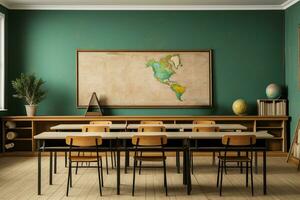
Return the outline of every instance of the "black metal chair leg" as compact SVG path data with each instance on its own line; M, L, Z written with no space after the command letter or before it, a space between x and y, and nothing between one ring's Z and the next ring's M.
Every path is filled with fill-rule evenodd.
M248 169L249 165L247 161L246 163L246 187L248 187Z
M253 181L253 171L252 160L250 163L250 173L251 183L251 187L252 197L254 194Z
M246 186L247 188L249 184L247 183L249 182L248 179L249 168L249 164L250 163L246 162Z
M70 187L72 187L72 162L69 162L70 176Z
M140 159L139 164L139 176L141 173L142 165L142 161ZM140 156L142 157L142 152L140 152Z
M168 196L168 190L167 183L166 168L166 162L164 159L163 163L164 173L164 184L165 188L166 196Z
M191 168L191 172L193 175L194 171L194 160L193 151L191 151L190 154Z
M243 162L240 162L240 172L242 175L243 171Z
M117 152L113 151L114 159L114 166L117 167L117 160L116 153Z
M108 167L109 169L108 162L108 157L107 152L105 152L106 162L106 170L107 174L109 174L109 170Z
M112 150L110 151L111 157L110 155L111 159L111 169L114 169L114 164L113 151Z
M104 187L104 183L103 170L102 157L100 157L100 163L101 171L101 175L102 187Z
M223 177L223 173L224 163L226 162L222 161L221 168L221 173L220 182L219 195L222 196L222 189Z
M137 162L135 157L134 159L133 173L133 179L132 192L132 196L134 196L135 188L135 173Z
M126 148L125 153L125 157L124 162L125 160L124 165L124 173L127 174L127 169L129 165L129 152Z
M70 166L72 165L69 165L68 172L67 186L67 188L66 196L68 196L69 192L70 180L71 169Z
M53 152L52 151L48 152L50 153L49 160L49 185L52 185L53 169L52 171L53 165Z
M75 174L79 173L78 172L78 162L76 162L76 165ZM78 156L80 156L80 152L78 152ZM83 164L82 162L81 164Z
M99 188L100 196L102 196L101 182L100 173L99 159L97 162L97 168L98 176L98 180Z
M127 150L125 150L125 154L124 163L124 173L127 174Z
M255 164L255 172L257 175L258 171L258 157L257 152L254 152Z
M219 176L220 172L220 160L219 158L218 164L218 168L217 181L217 189L219 186L219 182L220 174Z
M55 150L54 155L54 174L58 173L57 172L57 153Z
M76 176L78 172L78 162L76 162L76 167L75 172Z
M178 151L176 151L176 161L177 173L180 173L180 152Z
M67 167L67 152L65 150L65 167Z

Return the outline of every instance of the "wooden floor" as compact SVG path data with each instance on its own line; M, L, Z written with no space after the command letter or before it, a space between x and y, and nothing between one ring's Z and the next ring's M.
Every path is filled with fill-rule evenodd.
M285 158L281 157L276 157L268 158L268 195L264 196L262 193L262 183L261 170L254 176L255 192L255 197L251 196L250 188L245 188L245 176L241 174L235 169L231 169L226 176L225 174L223 196L219 197L216 185L216 176L217 168L210 165L211 161L211 157L195 157L195 172L192 178L193 189L191 195L187 196L184 188L182 184L182 175L176 173L174 157L170 157L167 162L168 166L168 176L169 196L165 197L163 189L163 176L162 169L143 169L142 174L137 176L136 185L136 194L135 199L192 199L203 200L226 199L231 200L246 199L257 200L255 199L294 200L300 200L300 172L296 172L296 166L285 163ZM67 172L63 165L63 157L59 157L58 173L54 177L52 186L48 185L48 158L43 156L43 162L42 195L38 196L36 192L37 170L37 161L35 157L0 157L0 199L6 200L41 199L49 199L53 200L60 199L131 199L132 171L125 175L122 170L121 183L121 196L116 195L115 184L116 180L115 171L110 169L110 174L104 176L103 198L99 196L97 177L96 169L80 169L78 175L74 175L73 188L71 189L69 197L65 197L66 188Z

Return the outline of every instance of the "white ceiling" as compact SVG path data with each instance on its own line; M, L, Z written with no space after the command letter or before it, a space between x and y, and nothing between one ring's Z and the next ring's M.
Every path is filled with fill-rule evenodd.
M285 9L290 6L299 1L300 0L0 0L0 4L1 4L11 9L40 9L49 10L53 9L74 10L72 9L81 10L265 10L276 10Z

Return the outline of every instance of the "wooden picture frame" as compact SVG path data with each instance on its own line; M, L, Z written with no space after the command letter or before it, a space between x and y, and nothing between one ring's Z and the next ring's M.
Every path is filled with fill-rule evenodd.
M212 107L212 50L195 50L191 51L181 50L148 51L118 50L83 50L77 49L76 54L77 108L86 108L88 99L91 94L90 90L99 94L102 107L119 108L187 108ZM165 67L164 69L168 69L169 74L169 78L158 75L156 70L157 65ZM136 82L132 81L136 78L138 78ZM122 84L126 85L124 89ZM107 85L110 89L105 88Z

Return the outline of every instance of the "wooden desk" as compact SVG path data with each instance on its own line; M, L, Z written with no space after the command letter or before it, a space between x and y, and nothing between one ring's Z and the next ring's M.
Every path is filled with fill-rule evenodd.
M163 124L163 126L167 129L174 130L187 130L191 129L195 126L199 127L219 127L221 131L222 130L247 130L247 127L240 124L217 124L213 125L209 124L196 124L198 125L190 124ZM83 126L89 125L91 124L61 124L54 126L50 127L50 130L57 130L55 131L64 130L81 130ZM124 129L131 130L137 130L138 128L141 124L127 124L129 125L123 124L111 124L109 129L126 130ZM143 126L160 126L162 125L156 124L143 124Z
M91 125L94 126L102 126L104 125L90 124L61 124L54 126L50 127L50 130L62 130L60 131L65 130L81 130L83 126ZM125 130L127 125L125 124L113 124L109 125L105 125L105 126L109 126L111 130L112 129L121 130Z
M265 131L261 131L259 132L204 132L83 132L44 132L35 136L34 135L34 139L39 140L63 140L68 136L101 136L103 140L104 139L130 139L134 136L139 135L166 135L168 139L221 139L225 135L255 135L257 139L271 139L275 136L273 136Z
M247 130L247 127L240 124L195 124L163 124L163 126L167 129L187 130L191 129L196 126L199 127L219 127L220 130ZM136 130L141 124L128 124L127 126L127 130L131 130L132 129ZM159 124L142 124L144 126L148 126L146 125L153 126L162 126Z
M250 115L242 116L227 115L191 116L175 115L169 116L122 116L31 116L33 117L25 116L7 116L1 117L2 123L2 152L8 151L5 149L5 144L12 142L5 137L8 132L13 131L17 131L19 134L18 142L15 143L15 147L9 151L36 151L36 141L33 136L46 131L50 131L50 127L60 124L87 124L91 121L103 120L106 121L111 121L115 124L140 124L141 121L163 121L164 124L192 124L194 120L209 120L214 121L218 124L240 124L247 127L247 131L257 131L266 130L275 137L268 141L268 150L286 152L288 148L287 142L289 137L287 129L289 117L287 116L248 116ZM7 122L13 122L17 127L10 127L6 126Z
M105 140L116 140L117 162L117 194L120 194L120 181L121 177L120 172L120 152L121 150L119 146L120 144L119 140L126 140L131 139L133 135L145 134L144 132L103 132L90 132L86 133L76 132L44 132L33 137L38 141L38 184L38 195L41 195L41 151L66 151L69 149L66 147L45 147L45 140L64 140L68 136L101 136ZM242 132L244 133L236 132L148 132L147 134L161 134L166 135L168 139L185 140L185 147L177 147L184 152L183 157L183 182L186 186L187 194L190 194L192 187L191 183L190 164L189 140L209 139L213 139L220 140L224 135L233 134L253 134L257 136L257 140L263 140L265 141L274 137L266 132ZM266 159L266 154L267 146L263 147L259 147L252 149L255 151L263 151L263 189L265 195L267 191ZM50 168L49 181L52 185L52 154L50 154ZM220 147L216 147L216 149L220 150Z

